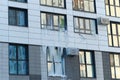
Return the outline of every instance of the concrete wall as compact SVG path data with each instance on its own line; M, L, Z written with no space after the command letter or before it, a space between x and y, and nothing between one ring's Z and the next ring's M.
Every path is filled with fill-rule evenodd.
M28 3L22 3L6 0L2 1L0 1L0 27L1 25L0 30L1 34L0 35L0 42L4 42L19 43L29 44L38 45L45 45L54 46L73 47L82 49L95 50L105 51L116 52L120 52L120 49L112 47L108 47L107 30L107 26L98 24L98 34L86 35L88 34L80 34L74 33L73 16L78 16L92 18L97 19L100 17L106 17L113 21L119 21L119 18L106 16L105 13L105 5L104 0L96 0L96 12L98 13L92 13L80 11L74 11L72 8L72 0L66 0L66 9L54 8L55 7L41 6L39 2L39 0L28 0ZM39 27L41 27L40 18L41 18L40 13L42 11L56 13L64 14L67 15L67 28L68 30L64 32L60 31L54 31L42 29ZM8 25L8 8L9 6L14 7L28 9L28 27L21 27Z

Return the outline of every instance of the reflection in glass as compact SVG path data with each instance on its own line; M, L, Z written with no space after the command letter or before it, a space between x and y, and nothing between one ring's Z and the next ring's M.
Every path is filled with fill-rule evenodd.
M111 72L112 78L115 78L115 72L114 74L115 70L114 72L114 67L111 67Z
M91 65L87 65L87 76L90 77L94 77L93 72L93 67Z
M56 74L57 74L61 75L62 73L62 64L60 63L55 63L55 68Z
M25 60L26 58L26 50L24 46L19 46L18 49L18 59L20 59Z
M113 44L114 46L118 46L118 41L117 36L113 36Z
M26 61L19 61L18 64L18 74L27 74L27 65Z
M47 5L52 6L52 0L47 0Z
M113 34L117 34L116 29L116 24L112 24L112 32Z
M119 57L119 55L114 55L115 65L116 66L120 66Z
M80 51L79 54L79 59L80 63L85 63L84 59L85 57L84 56L84 52Z
M86 52L86 60L87 64L92 64L91 57L91 53L90 52Z
M11 74L17 74L17 62L15 61L9 61L9 69L10 67L9 72Z
M54 63L48 63L48 74L53 74L54 73L53 64Z
M16 59L16 46L14 46L10 45L9 48L9 59Z
M85 65L80 65L80 76L82 77L86 77L86 74Z
M110 54L110 63L112 67L114 65L114 61L113 56L114 55Z
M110 6L110 8L111 16L115 16L115 10L114 6Z
M120 79L120 66L118 67L116 67L116 78L119 79Z

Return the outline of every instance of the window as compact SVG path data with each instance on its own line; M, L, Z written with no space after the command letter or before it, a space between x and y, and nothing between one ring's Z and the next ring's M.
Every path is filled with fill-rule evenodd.
M23 27L28 26L27 12L27 10L26 9L22 9L14 8L9 7L9 25L20 26L25 26Z
M9 46L9 72L10 74L19 75L23 75L28 74L28 50L27 46L23 45L19 45L11 44Z
M111 71L111 75L113 76L110 76L114 79L120 79L120 54L110 54L110 59Z
M94 56L93 52L89 51L79 51L79 55L80 69L80 77L90 77L94 78L95 76L95 65L94 62L95 64L94 60Z
M111 21L109 26L108 24L108 40L109 44L108 42L109 46L116 47L120 47L120 23L112 22Z
M106 15L111 16L120 17L120 0L105 0L106 10Z
M63 49L62 48L54 47L47 47L47 51L46 49L47 54L47 58L48 70L48 75L50 76L55 75L59 76L64 75L64 58Z
M76 10L90 12L95 12L95 0L73 0L73 9Z
M64 15L55 14L45 13L42 12L41 15L41 27L42 29L46 29L57 30L57 31L62 30L66 30L66 16Z
M65 8L65 0L41 0L41 4L44 5L50 6L54 7Z
M26 0L11 0L9 1L14 1L26 3L28 1Z
M78 17L74 17L74 31L77 33L82 33L89 34L93 34L91 33L95 31L96 28L96 33L97 33L96 20L94 19L82 18Z

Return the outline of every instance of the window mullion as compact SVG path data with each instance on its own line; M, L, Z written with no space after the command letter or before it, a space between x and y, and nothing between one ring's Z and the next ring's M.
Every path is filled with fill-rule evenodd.
M114 46L113 41L114 43L113 38L113 34L112 27L112 23L110 23L110 27L111 33L111 37L112 41L111 39L112 43L112 46Z
M86 77L88 77L87 74L87 66L86 55L86 51L84 51L84 54L85 66Z

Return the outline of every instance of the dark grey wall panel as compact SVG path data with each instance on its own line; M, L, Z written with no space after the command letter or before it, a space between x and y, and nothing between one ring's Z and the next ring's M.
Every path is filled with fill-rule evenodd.
M63 80L62 77L56 77L58 76L54 77L56 76L52 77L48 77L48 80Z
M104 80L111 80L111 76L110 67L110 60L109 53L104 52L102 53L103 61L103 66L104 76Z
M41 80L41 76L39 75L30 75L30 80Z
M17 76L13 75L10 75L9 78L9 80L29 80L29 76L21 76L15 75Z
M32 75L40 75L41 73L40 60L40 46L29 46L29 74Z
M65 59L65 72L68 80L80 80L79 71L79 60L78 56L71 56L73 57L69 56L66 56Z

